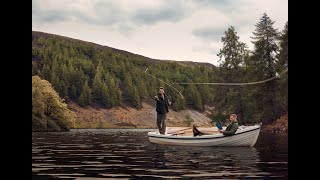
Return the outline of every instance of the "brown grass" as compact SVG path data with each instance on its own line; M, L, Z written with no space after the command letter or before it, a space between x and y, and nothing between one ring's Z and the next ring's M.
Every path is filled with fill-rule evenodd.
M70 102L68 105L71 110L75 112L76 116L75 128L157 128L156 123L156 114L155 107L146 103L142 103L143 107L139 110L133 108L127 107L115 107L110 109L87 107L84 108L77 105L76 103ZM186 127L184 120L186 114L189 114L192 119L194 119L194 123L198 126L211 127L211 120L203 114L194 110L184 110L176 112L171 109L167 116L167 127Z

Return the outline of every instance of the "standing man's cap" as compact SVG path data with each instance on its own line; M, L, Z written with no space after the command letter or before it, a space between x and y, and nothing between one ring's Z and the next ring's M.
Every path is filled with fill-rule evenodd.
M164 91L164 87L161 86L159 89L163 89Z

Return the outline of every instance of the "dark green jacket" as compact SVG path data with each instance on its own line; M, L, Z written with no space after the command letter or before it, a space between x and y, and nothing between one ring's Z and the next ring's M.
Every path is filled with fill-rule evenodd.
M157 94L159 100L155 99L156 101L156 111L161 114L168 113L169 111L168 107L169 103L167 96L164 93L164 99L159 95L161 94Z
M232 123L228 125L226 129L223 133L223 135L228 135L226 136L234 135L238 128L238 122L232 122Z

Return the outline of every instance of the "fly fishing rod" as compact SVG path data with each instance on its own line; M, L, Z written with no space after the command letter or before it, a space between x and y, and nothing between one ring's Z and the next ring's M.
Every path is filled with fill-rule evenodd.
M181 92L177 89L171 85L156 77L152 75L147 72L148 71L148 67L145 71L146 74L162 82L167 85L173 89L177 92L178 92L181 98L184 99L184 98Z

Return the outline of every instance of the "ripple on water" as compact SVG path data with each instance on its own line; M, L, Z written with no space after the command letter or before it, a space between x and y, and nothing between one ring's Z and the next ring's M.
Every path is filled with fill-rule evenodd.
M32 133L32 171L33 179L58 178L85 180L128 179L219 179L223 178L230 179L262 179L271 178L286 179L288 175L287 142L287 136L282 136L265 134L261 133L256 146L251 148L246 148L240 147L234 148L200 147L164 146L150 143L146 135L148 130L114 130L71 130L70 132L58 133Z

